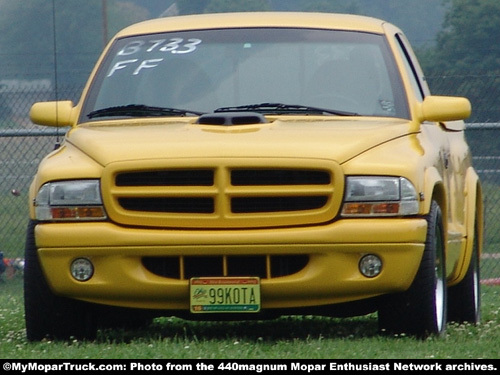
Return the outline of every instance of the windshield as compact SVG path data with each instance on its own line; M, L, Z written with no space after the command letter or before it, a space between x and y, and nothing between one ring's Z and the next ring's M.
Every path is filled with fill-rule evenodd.
M189 116L213 112L221 108L253 108L260 103L280 103L280 109L290 106L314 107L329 110L332 116L335 112L369 116L409 117L406 102L399 76L383 36L367 33L309 29L271 28L204 30L145 35L120 39L115 42L96 75L83 106L81 122L109 117Z

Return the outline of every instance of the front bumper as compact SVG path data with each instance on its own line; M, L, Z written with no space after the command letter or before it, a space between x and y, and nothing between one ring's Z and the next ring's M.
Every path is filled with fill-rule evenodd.
M306 255L309 259L306 265L297 272L286 276L265 278L261 280L262 309L280 309L319 306L367 299L378 295L406 290L411 284L418 269L424 248L427 225L424 218L407 218L403 219L358 219L342 220L328 225L316 227L243 230L174 230L121 227L110 223L41 223L36 226L35 237L42 268L49 284L55 294L100 304L147 309L176 310L189 310L189 279L162 277L149 271L143 264L143 257L196 257L259 255ZM358 268L359 259L366 254L377 254L383 261L382 273L373 278L363 277ZM93 277L85 282L76 281L70 274L70 265L73 260L82 257L90 259L95 269ZM253 276L250 268L247 275Z

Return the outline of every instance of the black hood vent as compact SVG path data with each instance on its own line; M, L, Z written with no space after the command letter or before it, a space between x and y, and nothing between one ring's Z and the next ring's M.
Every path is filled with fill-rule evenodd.
M229 112L227 113L213 113L205 114L200 116L197 122L198 124L211 125L223 125L227 126L236 125L245 125L267 123L267 119L262 114L255 112Z

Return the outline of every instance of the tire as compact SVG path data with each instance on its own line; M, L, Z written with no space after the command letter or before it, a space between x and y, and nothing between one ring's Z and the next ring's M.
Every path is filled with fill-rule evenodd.
M431 334L441 335L445 332L447 320L447 294L445 261L443 229L441 211L437 203L433 201L430 212L427 217L428 228L423 256L418 271L412 284L406 292L390 295L383 299L378 311L379 329L384 332L392 334L399 334L403 333L421 337L425 337Z
M26 333L28 341L39 341L45 338L52 339L67 339L71 338L82 339L93 339L97 333L96 326L92 322L91 307L86 303L57 296L53 294L43 274L38 257L34 234L34 230L37 223L34 221L30 221L27 228L25 255L24 292Z
M469 266L466 274L463 280L456 285L449 288L448 311L449 321L460 323L468 323L477 324L480 320L480 268L478 244L478 233L476 228L474 235L473 249Z

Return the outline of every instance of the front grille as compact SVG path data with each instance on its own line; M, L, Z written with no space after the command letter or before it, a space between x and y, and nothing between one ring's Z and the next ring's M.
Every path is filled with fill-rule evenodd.
M116 186L212 186L214 183L214 175L212 170L196 169L187 169L183 170L162 170L152 171L134 172L120 173L116 178Z
M181 213L202 213L209 214L214 212L214 200L210 198L196 198L198 197L188 198L162 197L156 197L154 198L120 198L119 201L120 205L127 210L136 211L158 212Z
M325 171L311 170L279 169L241 169L231 171L231 184L235 186L243 186L247 185L251 186L266 185L325 185L330 184L331 180L330 174Z
M231 201L231 211L234 213L247 213L270 212L276 212L297 211L317 209L322 207L326 204L328 197L324 196L314 196L310 197L294 196L289 197L253 197L233 198Z
M149 271L156 275L168 278L186 280L195 277L224 277L247 276L257 276L263 279L267 279L281 277L291 275L300 271L308 264L308 255L263 255L261 256L200 256L144 257L142 260L144 267Z
M293 159L280 160L274 163L264 160L246 160L240 163L217 159L212 166L207 160L198 161L194 160L178 161L169 167L145 166L139 161L127 163L117 163L106 169L102 182L105 203L109 217L115 222L127 225L186 228L257 228L308 225L327 222L335 217L341 201L344 181L340 167L336 163L316 160L305 163L301 159L301 164L311 166L296 168Z

